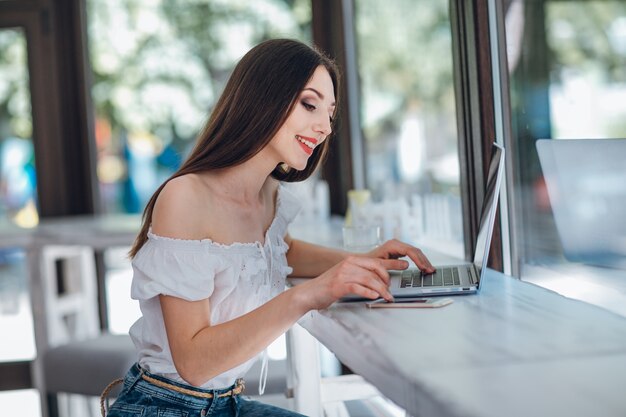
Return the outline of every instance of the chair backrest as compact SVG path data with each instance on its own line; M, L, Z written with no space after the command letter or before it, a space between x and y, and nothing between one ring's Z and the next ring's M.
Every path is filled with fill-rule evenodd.
M97 294L96 273L94 253L91 248L80 246L62 246L52 245L43 248L41 277L43 286L48 338L48 346L52 347L72 341L81 340L98 335L100 331L97 302Z

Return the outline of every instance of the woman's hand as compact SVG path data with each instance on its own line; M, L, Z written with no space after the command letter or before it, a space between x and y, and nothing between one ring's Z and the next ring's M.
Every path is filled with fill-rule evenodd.
M294 290L304 291L304 301L309 309L324 309L344 296L353 295L370 299L382 297L389 301L394 300L388 289L390 281L388 269L406 269L408 263L402 260L367 257L363 256L350 256L345 259L318 277L295 287Z
M401 257L408 256L415 264L419 269L427 273L433 273L435 269L425 255L420 249L402 242L395 239L393 239L386 242L382 245L364 255L368 257L384 259L397 259ZM407 262L403 268L396 268L399 269L405 269L409 266Z

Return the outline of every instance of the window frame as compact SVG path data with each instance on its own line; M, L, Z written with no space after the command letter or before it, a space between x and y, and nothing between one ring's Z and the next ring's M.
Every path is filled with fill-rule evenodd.
M487 176L493 143L497 139L496 124L496 113L491 51L492 43L490 28L490 10L487 2L476 0L465 2L449 1L452 31L454 73L461 176L461 190L463 214L465 257L468 261L473 259ZM503 240L501 222L503 205L499 205L495 222L491 243L488 266L499 271L504 271Z
M312 17L313 43L337 62L341 72L340 111L337 129L331 141L328 157L322 169L322 176L328 182L330 193L331 213L344 215L348 206L347 193L350 189L363 188L365 184L364 142L360 129L359 94L353 19L353 0L318 0L312 2Z
M459 146L465 258L471 261L474 252L492 144L496 137L496 126L491 54L491 37L488 5L485 1L473 0L466 2L449 1L452 37L455 92ZM353 23L354 0L321 0L313 2L313 39L315 44L328 53L337 61L343 71L342 108L341 123L331 146L331 151L323 172L325 179L329 182L332 214L344 214L347 207L347 191L353 188L363 187L365 182L364 140L361 131L357 66L354 53L356 49ZM503 271L502 231L500 224L501 216L499 208L492 238L489 267Z
M32 103L33 131L33 142L36 158L38 205L40 218L73 215L93 214L98 211L95 170L95 142L93 138L91 103L89 98L84 9L84 2L69 2L5 0L0 3L0 27L23 27L27 38L28 62Z
M39 217L43 219L58 216L95 214L97 206L95 164L95 152L87 82L84 16L84 2L67 2L15 0L0 1L0 28L19 28L24 31L27 42L27 63L32 111L32 137L37 175L37 192ZM33 361L0 362L0 391L33 388L35 379ZM31 300L31 304L36 305L37 300Z

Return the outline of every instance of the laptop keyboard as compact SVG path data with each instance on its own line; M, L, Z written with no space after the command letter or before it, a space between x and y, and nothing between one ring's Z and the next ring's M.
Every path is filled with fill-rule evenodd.
M401 279L400 288L419 287L442 286L456 286L460 285L460 281L458 268L444 268L442 269L438 269L434 274L423 274L419 269L406 270L402 272Z

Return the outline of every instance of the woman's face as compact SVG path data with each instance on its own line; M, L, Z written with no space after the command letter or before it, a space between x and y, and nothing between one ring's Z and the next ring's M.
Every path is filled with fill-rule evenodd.
M268 145L269 150L275 154L278 159L277 163L282 162L297 170L303 170L315 147L321 145L331 132L331 123L335 108L335 99L332 79L325 67L319 66L300 94L293 110L277 133Z

